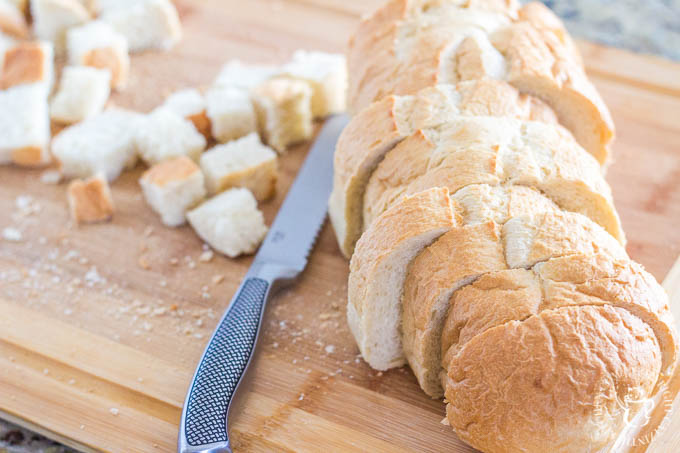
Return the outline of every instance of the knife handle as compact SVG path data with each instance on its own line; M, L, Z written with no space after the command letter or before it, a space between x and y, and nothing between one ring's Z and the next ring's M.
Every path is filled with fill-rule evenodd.
M254 351L265 305L270 292L271 285L269 281L256 277L249 277L244 280L220 322L203 355L194 377L184 406L180 428L178 451L182 453L232 453L227 428L227 417L232 398L247 368Z

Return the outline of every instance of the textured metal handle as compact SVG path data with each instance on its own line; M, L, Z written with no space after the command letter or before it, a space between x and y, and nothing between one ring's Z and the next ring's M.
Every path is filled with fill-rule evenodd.
M254 350L266 299L271 285L267 281L260 278L248 278L240 288L220 323L205 351L194 378L184 410L180 432L180 453L191 452L230 452L227 428L227 418L229 406L238 385L247 367Z

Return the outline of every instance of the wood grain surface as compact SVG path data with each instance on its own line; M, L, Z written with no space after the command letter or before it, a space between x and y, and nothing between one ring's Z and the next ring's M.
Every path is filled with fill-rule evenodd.
M143 168L125 174L112 185L117 211L110 224L74 227L69 221L64 187L40 183L40 171L6 167L0 169L0 229L12 226L23 232L22 242L0 241L0 413L85 451L132 452L170 452L176 449L177 426L187 385L211 331L250 264L250 258L231 260L218 256L201 262L202 243L189 228L165 229L143 201L137 181ZM237 451L273 451L470 452L441 421L445 406L423 394L407 368L381 373L373 371L360 359L345 322L347 263L341 256L327 224L299 285L277 296L269 308L257 359L231 425ZM618 130L615 158L608 175L628 238L630 254L662 281L680 251L680 65L581 42L588 70L612 111ZM115 104L144 111L154 108L175 88L208 85L223 62L234 57L253 62L282 62L298 47L341 52L360 15L376 7L381 0L207 0L191 2L178 1L186 38L168 54L150 53L133 57L130 87L112 98ZM262 206L270 224L308 148L301 146L282 156L277 198ZM660 452L679 445L680 420L674 432ZM673 300L677 317L680 300Z

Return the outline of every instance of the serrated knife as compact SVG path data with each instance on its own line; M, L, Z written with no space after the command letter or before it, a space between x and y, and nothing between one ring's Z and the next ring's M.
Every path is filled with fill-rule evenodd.
M338 115L328 119L307 157L254 261L212 336L197 367L184 404L178 442L178 453L231 453L227 422L232 400L253 355L266 303L277 290L292 283L306 266L308 257L326 217L328 199L331 193L333 176L333 154L337 140L348 119L345 115Z

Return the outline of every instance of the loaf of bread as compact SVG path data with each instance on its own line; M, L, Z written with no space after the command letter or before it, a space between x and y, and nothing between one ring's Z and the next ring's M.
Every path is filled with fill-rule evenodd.
M334 185L328 208L342 253L351 258L348 291L348 323L364 359L377 370L409 364L424 392L435 398L446 397L448 423L462 440L485 452L597 451L610 445L647 400L662 390L676 367L679 346L667 296L655 279L627 256L623 230L603 173L614 128L607 108L586 77L580 55L559 20L540 3L518 4L511 0L393 0L363 20L349 46L349 104L354 115L336 147Z

